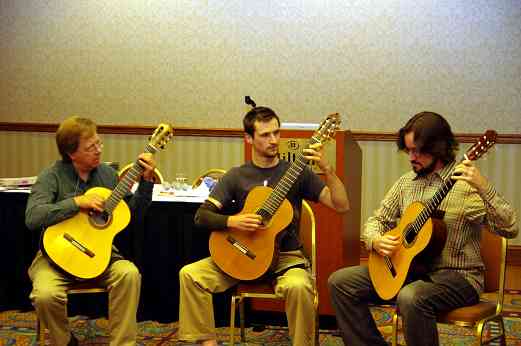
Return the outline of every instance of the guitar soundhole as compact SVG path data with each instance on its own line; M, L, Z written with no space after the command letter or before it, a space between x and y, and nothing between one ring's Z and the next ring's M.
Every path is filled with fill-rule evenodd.
M110 224L111 220L111 216L108 212L104 211L100 212L96 211L93 211L89 213L89 221L92 226L96 228L103 228Z

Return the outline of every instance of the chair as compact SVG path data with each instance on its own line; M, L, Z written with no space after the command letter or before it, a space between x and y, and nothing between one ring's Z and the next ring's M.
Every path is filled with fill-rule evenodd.
M164 180L162 175L158 169L156 167L154 171L153 182L156 184L162 184ZM120 181L127 172L133 167L134 163L129 163L121 169L118 173L118 174Z
M241 341L245 343L245 315L244 302L246 298L273 299L282 300L285 298L276 295L270 281L243 282L239 283L231 299L230 330L230 345L234 345L235 321L236 303L239 303L239 312ZM314 287L314 305L315 323L313 343L318 346L318 331L319 327L318 320L318 292L316 286L316 240L315 219L313 211L309 204L303 200L299 232L303 246L303 251L308 258L311 264L311 275Z
M198 187L202 182L205 177L210 177L216 180L218 180L227 172L225 171L227 170L214 168L207 171L202 174L193 181L192 185L192 189L194 189Z
M107 287L102 287L94 283L89 282L87 283L79 283L72 286L66 290L66 295L79 294L108 293ZM36 328L38 344L42 346L45 345L45 326L42 322L37 315L37 324Z
M438 323L454 324L459 326L476 328L476 336L478 345L506 345L504 324L502 314L504 295L506 260L507 247L508 243L507 239L491 233L486 229L482 229L481 252L485 267L485 293L496 293L497 297L495 302L481 300L480 302L474 305L455 309L437 316ZM395 311L393 315L393 322L392 345L397 346L397 339L399 311ZM488 340L484 340L484 333L486 324L490 324L490 336Z

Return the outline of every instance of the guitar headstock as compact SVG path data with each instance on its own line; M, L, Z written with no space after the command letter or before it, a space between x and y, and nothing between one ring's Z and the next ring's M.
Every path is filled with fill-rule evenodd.
M496 131L492 130L487 130L484 135L482 135L474 145L466 152L465 157L470 160L476 160L488 151L488 149L494 145L496 141L497 135Z
M168 142L173 136L173 128L168 124L161 123L158 126L154 131L150 138L149 137L149 142L148 144L156 149L164 149L165 146Z
M314 143L324 143L330 140L334 137L336 131L339 129L341 121L339 113L334 113L328 115L320 124L318 129L313 134L311 142Z

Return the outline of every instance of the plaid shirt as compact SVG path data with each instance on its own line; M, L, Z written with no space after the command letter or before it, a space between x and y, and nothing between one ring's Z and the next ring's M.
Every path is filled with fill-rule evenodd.
M484 266L480 253L480 245L481 229L484 225L488 225L491 232L509 238L515 238L518 232L517 218L515 212L508 202L490 184L482 194L465 182L457 181L437 209L445 213L443 220L447 227L447 240L441 255L433 259L431 266L431 271L446 270L453 270L461 273L480 294L484 286ZM445 180L449 178L456 164L452 162L440 170L424 176L419 176L412 171L402 176L387 193L380 206L368 220L363 231L362 238L370 252L372 248L372 240L397 226L400 218L410 204L417 201L425 203L439 190Z

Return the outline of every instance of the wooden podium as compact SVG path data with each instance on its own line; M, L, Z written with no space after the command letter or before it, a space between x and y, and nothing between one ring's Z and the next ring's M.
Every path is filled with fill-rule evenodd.
M361 194L362 154L361 149L350 131L337 131L333 141L327 143L324 151L329 161L336 168L336 173L346 187L351 207L350 211L344 214L339 214L318 203L311 203L316 218L317 234L317 281L319 296L319 314L324 315L334 315L328 292L327 281L330 274L341 267L356 265L360 264ZM313 134L312 130L281 130L281 140L279 148L281 158L291 161L295 158L294 151L302 150L302 146L306 144ZM251 309L265 311L284 311L284 303L279 301L252 300ZM245 140L245 160L250 161L252 156L251 146ZM318 167L312 167L320 175Z

